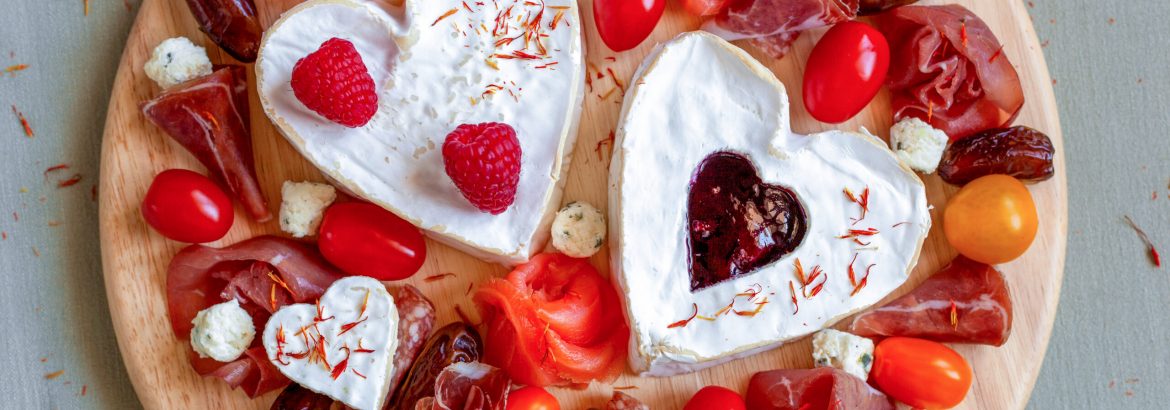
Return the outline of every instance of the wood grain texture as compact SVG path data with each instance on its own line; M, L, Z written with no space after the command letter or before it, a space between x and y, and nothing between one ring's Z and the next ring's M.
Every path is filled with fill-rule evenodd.
M170 259L183 245L154 234L139 215L139 204L154 174L169 168L204 169L195 159L146 120L136 108L159 91L141 70L153 46L165 38L184 35L207 47L214 62L232 62L200 33L182 1L146 0L128 40L110 101L102 152L100 220L105 283L118 342L137 393L145 408L267 409L275 393L253 401L216 380L200 378L189 366L185 353L189 346L175 338L166 319L165 270ZM971 363L977 376L971 392L960 408L1005 409L1025 407L1046 349L1061 288L1067 228L1067 200L1062 138L1049 73L1023 2L1014 0L958 0L986 20L1005 45L1005 52L1018 69L1028 101L1017 123L1043 130L1052 137L1057 153L1055 178L1030 187L1041 215L1040 233L1025 256L1001 267L1009 279L1016 314L1013 335L1005 347L955 346ZM772 351L699 372L670 378L645 379L625 374L612 386L637 386L627 392L658 408L680 408L702 385L722 385L743 392L751 374L766 369L811 367L811 345L807 337ZM581 200L604 206L610 145L600 145L615 127L621 105L617 96L601 99L611 83L607 77L587 96L564 201ZM467 292L471 285L507 272L503 267L482 262L430 240L428 258L421 272L410 280L437 303L440 323L456 320L458 307L477 320ZM253 137L260 183L274 211L279 203L279 186L285 179L323 181L321 174L297 154L268 121L259 106L253 82L251 90ZM673 1L650 39L634 50L615 54L604 47L592 25L591 0L581 1L581 20L586 26L587 61L602 70L612 69L625 83L654 44L698 27L699 21L682 13ZM908 282L888 299L907 292L956 255L942 235L941 210L955 189L934 176L924 178L935 221L918 267ZM885 137L891 124L888 93L883 91L866 110L849 122L835 127L819 123L807 115L799 98L792 99L794 130L809 133L833 128L852 129L863 126ZM793 96L800 96L801 74L808 54L823 30L801 37L789 57L776 61L740 44L774 71ZM552 389L567 409L602 405L613 388L596 384L585 390ZM259 234L279 233L278 223L255 224L237 208L236 226L218 245L230 244ZM298 0L257 0L265 27ZM456 276L431 283L422 281L425 276L452 271ZM592 258L593 265L607 273L606 251Z

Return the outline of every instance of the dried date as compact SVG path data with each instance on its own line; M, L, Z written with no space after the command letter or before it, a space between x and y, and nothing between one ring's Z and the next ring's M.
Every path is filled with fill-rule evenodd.
M398 388L394 398L384 408L407 410L415 408L415 403L420 399L434 396L435 378L450 364L462 362L478 362L483 355L483 345L481 337L475 329L466 323L456 322L439 329L427 342L426 346L416 360Z
M1055 150L1049 137L1039 131L1023 126L990 130L952 143L945 151L938 169L939 176L948 183L955 185L963 185L979 177L995 174L1009 175L1025 182L1037 182L1051 178L1054 173L1053 161Z
M189 8L199 25L201 30L206 34L219 46L241 62L255 62L263 30L260 25L253 0L186 0Z

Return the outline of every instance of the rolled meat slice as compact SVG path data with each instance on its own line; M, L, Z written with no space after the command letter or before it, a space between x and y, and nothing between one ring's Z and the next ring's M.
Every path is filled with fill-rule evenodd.
M905 336L949 343L967 343L1000 346L1008 340L1012 324L1012 305L1008 287L1003 275L991 266L959 256L950 264L929 278L910 293L876 309L861 314L854 319L850 331L861 336L874 337Z
M1005 127L1015 119L1024 103L1024 96L1018 74L1003 51L1003 46L983 20L961 5L913 6L901 7L879 15L875 21L891 46L891 62L887 82L892 94L892 106L896 122L908 117L918 118L945 132L954 141L989 129Z
M704 29L728 40L752 39L755 45L773 57L782 58L803 30L827 26L854 19L859 9L859 0L746 0L734 2L715 18L704 25Z
M319 255L315 249L289 239L271 236L261 236L220 249L199 245L191 245L180 251L172 260L168 268L166 287L169 320L176 335L181 340L189 339L193 320L199 311L234 298L252 318L255 329L262 329L274 311L288 304L312 302L321 296L331 284L342 276ZM243 356L233 362L225 363L199 357L193 350L189 351L192 366L200 375L220 378L234 388L242 388L251 398L285 386L290 382L268 360L258 336Z
M272 217L258 183L254 165L247 99L247 79L244 66L224 66L209 75L171 87L158 97L142 103L141 108L147 118L195 156L207 168L211 178L223 185L239 199L250 216L259 222L265 222Z
M439 373L436 379L434 389L436 395L432 398L425 398L416 404L416 408L429 403L432 410L504 410L506 406L506 399L511 388L511 381L503 370L478 362L462 362L452 364Z
M754 410L824 410L839 409L862 410L893 410L895 407L887 396L871 387L860 379L841 370L833 368L817 368L815 369L783 369L757 373L750 379L746 399L747 408Z

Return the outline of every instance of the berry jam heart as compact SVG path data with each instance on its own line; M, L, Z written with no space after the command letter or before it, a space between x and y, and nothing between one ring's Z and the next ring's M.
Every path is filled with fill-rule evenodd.
M783 187L764 183L751 160L740 154L723 151L711 154L699 164L694 174L688 199L688 224L691 278L691 290L695 291L741 275L746 275L777 260L796 249L805 237L808 223L805 209L793 191Z

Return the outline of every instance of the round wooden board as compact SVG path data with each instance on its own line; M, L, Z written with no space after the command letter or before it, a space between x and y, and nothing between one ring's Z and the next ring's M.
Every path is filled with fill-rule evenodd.
M171 168L204 169L190 154L143 118L137 104L160 92L141 70L153 47L166 37L186 36L208 48L214 62L234 62L198 31L196 23L182 1L146 0L126 44L109 107L102 150L100 220L105 283L120 349L135 388L145 408L267 409L276 393L254 400L214 379L200 378L187 363L187 343L175 339L166 317L165 274L169 259L185 245L167 240L151 230L140 217L139 204L155 173ZM962 409L1016 409L1025 407L1044 357L1061 289L1067 229L1067 197L1061 133L1050 79L1040 45L1022 0L951 0L968 7L987 22L1005 45L1004 51L1019 70L1027 101L1017 123L1048 132L1057 150L1055 178L1030 187L1042 219L1036 241L1022 258L999 267L1008 277L1015 306L1014 332L1004 347L954 346L970 362L977 377ZM679 408L703 385L722 385L743 392L752 373L769 369L811 367L811 343L805 338L772 351L699 372L670 378L640 378L627 373L613 383L657 409ZM608 77L593 84L593 92L587 96L564 198L605 206L610 144L603 144L615 127L620 109L620 94L601 99L613 83ZM472 285L508 272L504 267L483 262L428 239L429 256L421 272L410 281L437 302L440 324L456 320L459 307L478 321L467 293ZM254 149L260 183L274 211L280 202L279 187L284 180L323 180L323 176L291 147L265 117L256 96L253 76L250 86ZM616 54L603 46L592 23L592 0L581 0L581 21L586 25L587 60L598 70L612 69L625 84L654 44L699 26L699 20L684 14L673 0L651 38L634 50ZM924 178L936 223L912 278L889 299L910 290L956 255L942 234L941 211L956 189L934 176ZM835 128L854 129L863 126L885 137L891 124L888 93L884 92L864 111L850 122L834 127L816 122L806 113L799 97L791 101L795 131L809 133ZM801 37L788 57L778 61L740 44L774 71L793 96L800 96L801 76L807 55L823 30ZM552 389L567 410L602 406L613 390L611 386L594 384L585 390ZM226 245L261 234L280 234L277 222L255 224L237 207L237 223L224 239L211 245ZM265 27L298 0L256 0ZM603 272L608 273L605 250L590 261ZM456 276L426 284L424 276L453 271Z

